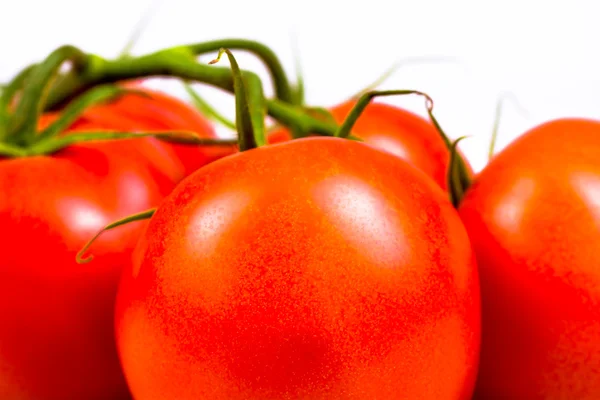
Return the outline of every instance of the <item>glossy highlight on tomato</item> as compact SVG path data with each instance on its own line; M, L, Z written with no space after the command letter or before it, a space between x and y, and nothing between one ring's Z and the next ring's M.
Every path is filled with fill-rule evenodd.
M338 138L305 138L242 152L207 165L184 180L160 205L135 251L133 266L124 272L117 298L116 329L120 358L133 395L138 400L161 399L245 399L470 399L477 369L480 328L479 291L475 259L466 233L446 194L420 171L394 156L361 143Z
M432 123L419 115L407 110L381 102L370 102L354 125L352 133L368 144L397 156L407 161L424 172L442 188L447 190L447 172L450 160L450 154L438 131ZM349 100L329 109L336 122L341 125L357 102L354 100ZM268 137L269 143L278 143L292 139L289 130L281 129L273 132ZM469 174L472 174L472 169L465 159Z
M9 159L0 159L0 225L2 229L2 257L0 261L0 348L0 399L31 400L82 400L126 400L131 398L121 370L114 339L114 308L117 286L122 269L131 261L131 254L146 223L135 223L103 235L93 246L98 258L93 266L76 264L75 256L85 243L106 224L136 212L156 206L176 186L172 179L149 165L149 160L139 153L132 152L133 144L121 141L80 144L68 147L52 155Z
M554 120L535 127L521 136L494 157L478 176L464 198L459 210L478 258L481 282L483 323L481 364L475 399L597 399L600 391L600 263L598 256L600 245L600 209L598 203L600 183L600 121L572 118Z

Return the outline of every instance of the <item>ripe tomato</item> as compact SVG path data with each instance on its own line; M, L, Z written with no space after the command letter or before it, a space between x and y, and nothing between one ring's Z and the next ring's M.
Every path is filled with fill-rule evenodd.
M560 119L543 124L526 133L493 158L489 164L476 178L460 207L460 214L469 233L478 258L482 289L483 330L480 374L476 392L478 399L597 399L600 391L600 264L596 255L600 247L600 211L598 196L600 180L600 122L581 119Z
M176 156L170 148L170 144L151 137L144 137L134 140L118 140L118 147L122 152L126 152L143 156L144 160L142 162L150 168L155 173L161 175L165 175L172 181L174 185L180 181L186 176L186 172L181 162ZM64 134L89 131L120 130L130 132L132 128L128 128L113 122L108 122L112 113L109 111L105 113L105 119L104 123L92 122L83 117L79 119L70 126ZM56 120L60 114L56 112L46 113L41 115L38 125L38 129L42 130Z
M181 130L192 131L205 138L217 138L214 127L196 110L181 100L162 92L143 87L138 81L134 85L129 83L123 85L143 92L146 96L141 96L137 94L126 94L107 104L93 106L84 113L81 118L69 128L76 131L95 129L154 132L152 131ZM163 152L168 151L183 172L181 176L186 176L206 164L237 151L234 146L198 146L161 142L157 142L153 139L148 140L163 147ZM51 114L42 122L46 124L56 117Z
M242 152L210 164L183 181L160 206L134 254L133 267L124 272L117 299L116 328L119 353L130 388L136 400L161 399L430 399L470 399L477 367L480 328L479 291L474 256L465 231L446 194L418 170L394 156L358 142L323 137L301 139Z
M34 400L129 399L130 395L121 371L114 339L114 306L118 281L122 268L130 261L131 253L145 224L136 223L105 235L93 247L99 258L93 265L77 265L74 256L94 233L108 223L141 210L156 206L175 186L173 180L149 166L145 156L129 151L133 147L123 142L105 142L72 146L53 155L0 160L0 225L2 229L2 257L0 261L0 383L0 399Z
M447 190L447 171L450 160L450 153L435 127L431 122L416 114L398 107L378 102L370 102L353 127L353 134L359 137L368 144L404 159L430 176L442 189ZM336 122L340 124L344 121L356 103L356 100L350 100L329 109ZM268 137L269 143L278 143L292 139L288 130L283 129L272 132ZM470 165L466 162L470 174L473 174Z

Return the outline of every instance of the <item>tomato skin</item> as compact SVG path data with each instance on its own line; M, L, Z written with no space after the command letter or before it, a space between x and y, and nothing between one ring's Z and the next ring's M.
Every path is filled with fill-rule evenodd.
M169 149L168 144L151 137L145 137L134 140L116 140L112 142L116 144L113 149L119 148L120 152L140 155L144 158L143 163L153 170L155 174L167 176L172 182L173 186L180 181L186 176L185 171L180 161L174 156L173 151ZM114 130L120 128L109 128L117 125L105 122L103 123L90 122L84 118L80 118L70 126L64 134L68 134L82 132L98 132ZM42 114L37 128L40 130L44 129L58 118L60 114L55 112ZM108 115L115 114L107 111L104 115L106 121ZM95 143L107 143L106 141L98 142ZM133 131L134 128L127 128ZM117 118L122 119L118 115Z
M116 123L110 124L106 128L136 129L148 131L175 130L182 130L196 132L200 137L216 139L217 135L213 125L195 109L177 98L156 90L152 90L135 83L126 86L142 91L147 97L131 94L122 96L107 106L101 106L86 113L86 120L93 123L102 123L106 118L107 111L114 111L123 121L122 126ZM194 146L161 142L165 146L171 149L182 164L186 176L203 166L218 159L238 151L234 146Z
M149 89L137 83L124 83L123 86L139 91L145 95L133 94L126 94L109 103L91 107L68 129L72 131L100 130L142 131L147 132L173 130L181 130L194 132L204 138L216 138L217 134L214 128L205 117L189 105L177 98L156 90ZM152 152L156 155L156 147L162 147L161 152L167 152L173 163L181 170L179 179L183 178L204 165L238 151L234 146L195 146L165 142L148 138L144 141L152 143ZM44 126L56 117L51 114L42 121L41 126Z
M131 253L146 223L135 223L103 235L92 247L97 259L87 266L75 263L75 254L105 224L133 213L156 206L175 186L168 176L160 174L148 166L144 156L130 152L131 146L125 142L74 145L51 156L0 160L0 225L2 229L2 257L0 261L0 339L0 399L34 400L131 399L120 366L114 340L114 306L118 282L123 267L130 262Z
M505 399L597 399L600 392L600 266L597 255L600 244L600 210L596 193L600 182L600 122L582 119L561 119L545 123L527 132L498 154L476 178L459 209L477 255L481 278L483 326L481 365L476 399L500 398Z
M239 153L208 165L185 179L163 202L139 242L132 267L124 272L118 294L116 313L117 345L128 383L136 399L247 399L470 399L477 369L480 324L478 282L474 256L460 219L442 191L420 171L392 155L349 140L322 137L301 139Z
M449 151L434 125L429 121L419 115L404 109L380 102L370 102L354 125L352 132L366 143L380 149L391 153L407 161L424 172L430 177L443 189L447 191L447 171L450 159ZM350 100L329 109L336 122L341 125L357 102L354 100ZM283 129L272 132L268 137L269 143L279 143L292 139L289 131ZM472 168L465 159L469 174L473 173Z

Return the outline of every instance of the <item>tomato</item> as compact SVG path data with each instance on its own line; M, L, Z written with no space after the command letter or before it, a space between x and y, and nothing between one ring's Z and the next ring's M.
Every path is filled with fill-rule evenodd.
M238 153L203 167L180 183L157 210L135 252L133 265L124 272L118 292L116 314L117 345L128 383L136 399L212 399L470 399L477 368L480 327L479 291L475 260L465 229L445 193L421 172L395 156L355 141L323 137L301 139Z
M354 135L359 137L368 144L391 153L409 162L427 174L443 189L447 189L447 171L450 160L450 154L444 142L436 128L431 122L420 116L407 110L380 102L371 102L358 119L352 130ZM356 100L350 100L329 109L336 122L340 124L344 121L356 103ZM282 129L275 131L269 135L269 143L278 143L289 140L291 136L287 130ZM467 167L472 175L472 170L467 162Z
M582 119L561 119L545 123L527 132L499 153L476 178L459 209L477 255L481 280L483 319L483 332L480 376L477 387L477 399L499 398L506 399L597 399L600 389L600 264L596 256L600 245L600 210L598 200L598 190L600 182L600 122Z
M171 144L151 137L144 137L134 140L118 141L118 147L122 153L128 152L132 154L142 155L145 160L141 161L158 174L165 175L172 181L174 185L183 179L186 175L186 171L182 164L170 148ZM110 117L112 113L109 111L104 114L105 118L104 123L92 122L83 117L74 122L63 134L67 134L81 132L94 132L119 129L129 132L127 129L131 129L117 123L106 121L112 121ZM37 129L41 130L45 128L57 119L61 114L57 112L41 114Z
M137 94L126 94L107 104L97 105L90 108L70 127L70 131L77 131L94 129L100 130L142 131L147 132L173 130L180 130L191 131L205 138L217 138L214 127L196 110L186 103L165 93L147 88L137 82L134 84L128 83L123 86L143 92L144 96ZM234 146L193 146L181 144L158 142L163 148L163 152L167 151L182 170L182 177L187 175L206 164L237 151ZM47 123L53 119L51 115L43 122Z
M156 206L176 185L170 178L149 165L149 161L141 154L131 152L131 145L123 141L75 145L53 155L0 160L0 225L2 229L2 256L0 260L0 382L0 399L34 400L131 399L120 367L114 336L114 306L118 281L123 267L130 262L132 251L146 224L135 223L102 236L93 248L99 257L93 264L80 265L75 262L75 255L92 236L106 224L133 213Z

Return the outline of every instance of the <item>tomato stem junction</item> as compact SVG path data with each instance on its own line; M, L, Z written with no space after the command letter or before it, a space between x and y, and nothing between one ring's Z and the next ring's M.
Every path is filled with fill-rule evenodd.
M238 133L239 151L246 151L266 144L266 139L264 127L264 121L266 113L265 101L260 80L254 80L250 82L257 85L251 91L246 87L250 84L242 74L238 64L235 58L229 49L222 48L219 51L217 58L209 62L210 65L218 62L223 54L226 54L229 60L234 81L234 88L236 107L236 126Z

